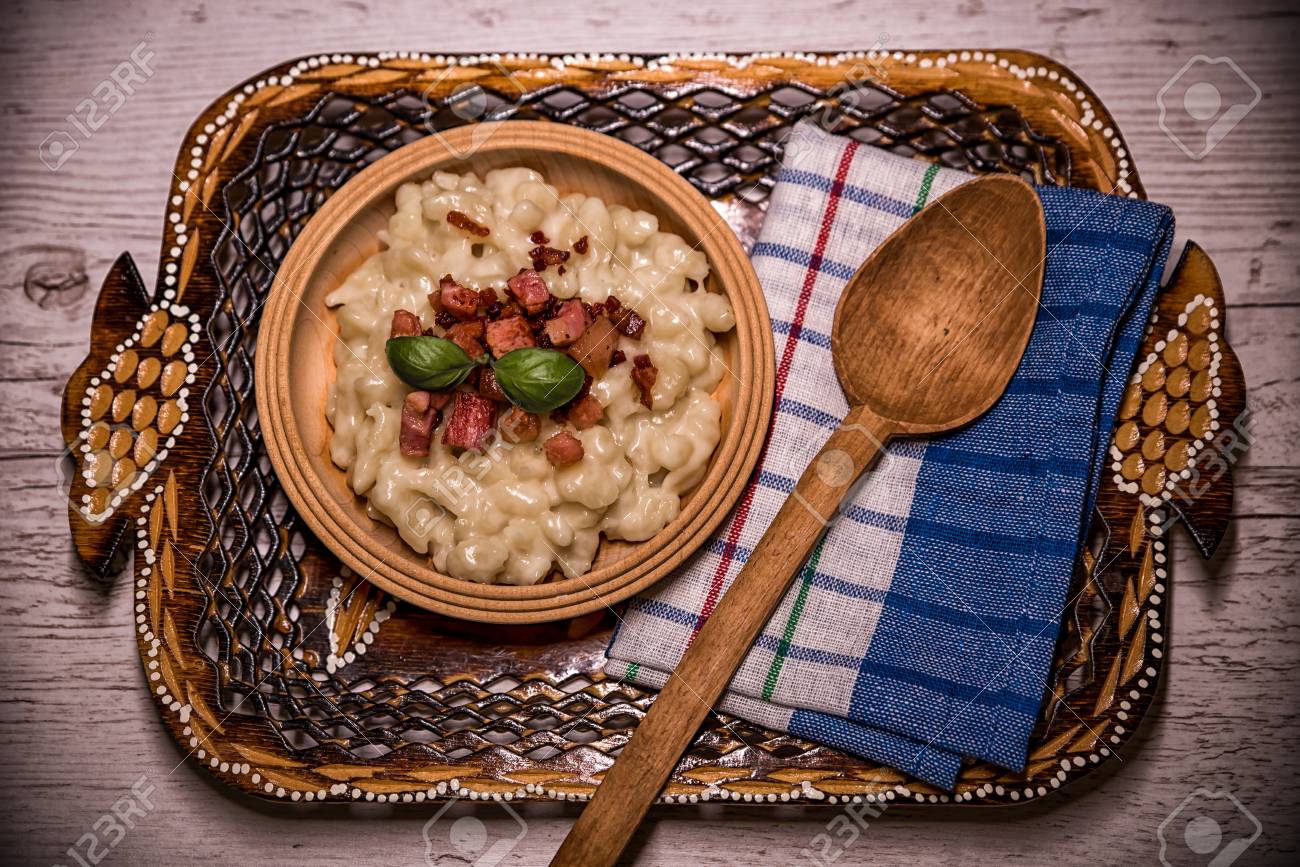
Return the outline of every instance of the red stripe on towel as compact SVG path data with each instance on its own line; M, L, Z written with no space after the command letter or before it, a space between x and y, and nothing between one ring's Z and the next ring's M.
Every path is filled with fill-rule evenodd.
M776 372L774 406L779 407L800 336L808 304L819 272L830 231L834 223L847 174L859 145L856 140L849 140L839 161L823 214L813 252L806 270L789 331ZM703 606L696 618L688 643L688 647L712 613L721 594L724 581L734 559L733 554L747 521L757 484L757 477L765 462L767 447L776 423L778 411L773 412L758 465L744 493L732 522Z

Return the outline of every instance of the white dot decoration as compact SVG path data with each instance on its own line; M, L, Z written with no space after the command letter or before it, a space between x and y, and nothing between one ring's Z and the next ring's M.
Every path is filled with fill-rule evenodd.
M873 48L872 52L848 52L832 55L769 52L747 55L713 54L669 54L651 60L611 54L582 54L557 57L535 54L504 55L507 61L525 57L560 67L619 62L654 69L668 67L681 60L719 60L743 67L771 58L795 59L827 66L867 56L882 65L905 64L925 69L980 62L1020 80L1043 79L1057 83L1077 101L1083 132L1103 142L1116 156L1120 190L1136 196L1125 179L1130 175L1127 154L1117 132L1097 117L1081 86L1059 70L1040 65L1023 67L993 53L970 50L929 56ZM229 125L238 126L243 107L262 89L289 87L300 77L325 65L338 64L373 69L392 59L442 64L500 62L503 55L493 54L467 59L399 51L373 55L329 54L300 60L276 74L243 86L217 115L203 125L184 154L185 175L176 186L182 195L193 187L202 189L202 174L216 162L209 150L218 132ZM379 793L342 783L319 789L301 790L276 785L246 763L222 759L209 745L200 749L198 737L189 736L196 755L212 769L242 777L274 797L308 801L347 798L388 803L411 803L452 793L471 799L509 800L531 796L567 801L586 801L589 793L559 791L529 784L513 792L482 792L461 786L457 779L415 792ZM167 220L167 253L163 263L162 293L149 312L168 311L180 317L189 313L171 305L184 289L178 266L189 245L196 242L193 218L187 223L181 214L186 196L172 195ZM889 802L900 796L924 803L944 803L996 796L1015 800L1030 799L1048 794L1047 784L1011 789L986 784L955 795L914 793L899 785L896 791L865 795L865 802ZM376 612L366 629L350 648L330 647L326 659L329 670L339 670L364 654L395 607L392 603ZM805 799L844 803L863 803L863 796L831 796L805 781L786 793L759 795L744 794L744 801L772 803ZM665 796L665 802L686 804L717 799L743 800L739 792L712 786L702 792ZM194 386L199 367L193 347L203 332L197 313L192 315L192 333L182 355L187 367L186 386ZM90 380L93 389L111 377L122 353L140 340L143 318L132 337L123 343L99 377ZM193 709L159 687L165 708L187 726ZM1087 766L1082 756L1073 756L1047 782L1054 789L1065 780L1069 771ZM150 659L157 657L159 642L151 632L145 611L138 618L142 640L150 644ZM148 547L146 520L137 521L137 533L146 563L153 564L159 555ZM104 522L125 499L116 496L104 514L90 515L88 501L80 504L88 521ZM131 486L140 491L167 455L164 449ZM330 591L328 608L336 612L342 601L342 581L336 577ZM186 412L167 440L166 448L173 448L190 418ZM146 515L153 500L163 492L161 484L147 493L139 511ZM1216 340L1212 376L1217 376L1220 351ZM90 428L89 412L83 412L82 439ZM143 578L136 598L144 600L148 582ZM1117 744L1124 728L1116 725L1111 741ZM147 579L151 573L148 564L139 570ZM1146 675L1153 678L1158 670L1148 666ZM1162 604L1160 595L1150 599L1153 605ZM1095 764L1099 759L1095 752L1088 759ZM183 408L188 389L180 394ZM1221 327L1215 310L1214 328ZM1151 656L1160 659L1158 648ZM1151 621L1158 628L1158 616Z

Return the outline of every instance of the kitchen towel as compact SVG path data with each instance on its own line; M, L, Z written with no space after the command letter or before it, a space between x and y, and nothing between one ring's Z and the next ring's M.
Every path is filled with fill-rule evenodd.
M1030 342L1006 393L987 414L955 434L893 443L811 555L715 709L868 758L951 790L964 755L1022 771L1029 739L1042 703L1074 564L1085 536L1113 419L1150 314L1175 227L1168 207L1083 189L1037 187L1045 212L1048 255L1040 304ZM608 649L607 674L660 689L806 468L848 409L831 362L830 331L839 293L867 256L909 217L973 175L889 153L803 124L794 129L752 260L769 304L776 345L775 412L760 465L731 516L705 547L669 578L629 603Z

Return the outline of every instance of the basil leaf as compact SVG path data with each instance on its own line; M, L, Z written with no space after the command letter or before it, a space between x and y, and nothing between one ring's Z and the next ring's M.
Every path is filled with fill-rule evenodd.
M582 367L567 354L553 350L537 348L522 348L510 352L492 364L498 383L512 403L529 412L540 413L556 409L572 400L581 390L585 380L585 373Z
M420 390L440 390L453 387L463 382L480 362L470 357L460 346L444 338L429 336L405 336L388 339L385 346L387 359L392 370L407 384Z

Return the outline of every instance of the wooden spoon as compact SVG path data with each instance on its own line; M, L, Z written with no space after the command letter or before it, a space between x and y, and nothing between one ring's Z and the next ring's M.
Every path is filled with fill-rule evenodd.
M844 289L834 317L832 346L835 368L851 410L798 482L751 556L697 636L550 864L590 867L613 864L773 612L857 478L870 467L891 437L947 432L975 420L998 400L1018 365L1034 323L1046 255L1044 218L1039 198L1027 183L1009 176L986 176L959 187L927 206L876 249Z

